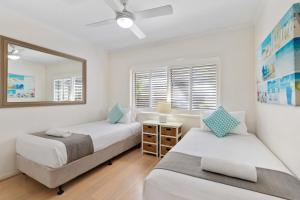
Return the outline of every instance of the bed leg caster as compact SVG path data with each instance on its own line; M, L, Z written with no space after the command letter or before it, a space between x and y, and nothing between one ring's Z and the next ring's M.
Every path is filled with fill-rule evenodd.
M108 160L107 163L107 165L112 165L112 160Z
M58 187L57 195L62 195L64 193L63 186L62 185Z

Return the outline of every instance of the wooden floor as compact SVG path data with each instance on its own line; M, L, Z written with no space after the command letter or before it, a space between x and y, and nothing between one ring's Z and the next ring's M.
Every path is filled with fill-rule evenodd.
M0 200L57 200L55 199L64 200L142 200L142 195L143 181L144 179L158 161L158 158L150 155L142 155L140 149L133 149L114 159L112 165L102 165L64 185L65 193L60 196L56 196L56 190L51 190L42 185L30 178L24 175L18 175L6 180L0 182Z

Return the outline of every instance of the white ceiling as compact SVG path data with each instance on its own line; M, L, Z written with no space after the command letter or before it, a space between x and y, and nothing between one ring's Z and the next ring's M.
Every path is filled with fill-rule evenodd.
M114 17L114 13L104 2L104 0L2 0L0 4L9 8L21 14L35 19L50 26L60 29L70 34L74 34L95 44L107 50L113 50L153 42L189 35L210 31L226 27L240 26L246 24L252 24L256 16L256 12L262 0L129 0L129 10L136 11L152 8L168 4L172 4L174 11L173 15L137 21L136 23L144 32L148 37L143 40L139 40L128 30L119 28L116 24L108 25L97 28L85 27L85 24Z

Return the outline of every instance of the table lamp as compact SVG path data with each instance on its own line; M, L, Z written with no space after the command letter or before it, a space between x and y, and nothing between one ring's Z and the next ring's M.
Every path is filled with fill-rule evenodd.
M159 118L159 123L166 123L167 121L167 113L168 115L171 111L171 103L167 102L160 102L157 105L157 107L156 111L160 113Z

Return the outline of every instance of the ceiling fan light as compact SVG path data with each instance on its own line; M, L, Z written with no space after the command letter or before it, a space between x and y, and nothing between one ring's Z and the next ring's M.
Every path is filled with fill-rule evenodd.
M19 55L9 54L8 57L8 59L13 60L19 60L20 58L20 56Z
M120 17L118 18L117 19L117 24L122 28L127 29L131 27L132 27L132 26L134 22L132 21L134 20L128 17Z

